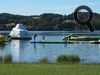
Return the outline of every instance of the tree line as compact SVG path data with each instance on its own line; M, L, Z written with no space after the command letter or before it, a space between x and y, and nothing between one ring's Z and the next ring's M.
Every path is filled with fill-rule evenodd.
M10 30L14 27L15 27L17 23L21 23L25 25L28 30L35 30L33 31L38 30L43 31L47 30L45 31L51 31L49 30L53 31L56 30L60 31L58 30L68 31L68 30L70 31L77 30L75 29L80 30L87 30L87 27L85 26L80 25L75 22L73 17L73 13L68 15L55 14L51 13L46 13L39 15L34 15L28 16L18 15L6 13L1 13L0 16L0 30ZM92 23L94 26L96 30L100 30L100 14L94 13L94 17L93 18ZM80 12L79 15L79 19L83 21L87 19L88 13L86 12Z

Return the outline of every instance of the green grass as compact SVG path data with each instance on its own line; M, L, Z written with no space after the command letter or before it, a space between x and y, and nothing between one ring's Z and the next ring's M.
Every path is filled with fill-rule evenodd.
M86 65L78 64L0 64L0 75L100 75L100 65L90 65L84 64Z

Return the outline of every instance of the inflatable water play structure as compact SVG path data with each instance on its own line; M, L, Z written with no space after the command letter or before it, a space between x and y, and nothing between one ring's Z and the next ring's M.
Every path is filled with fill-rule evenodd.
M13 28L9 35L11 38L12 39L31 39L32 38L28 31L23 24L17 24L16 27Z
M84 35L74 34L70 34L66 36L62 39L64 40L75 41L96 41L100 40L100 35Z

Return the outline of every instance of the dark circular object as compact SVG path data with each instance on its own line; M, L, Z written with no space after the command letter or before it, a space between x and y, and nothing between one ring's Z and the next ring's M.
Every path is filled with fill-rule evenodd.
M87 25L87 26L92 33L94 31L94 29L90 22L91 21L93 17L93 13L91 9L87 6L79 6L79 7L75 9L74 14L74 18L77 23L83 25ZM79 11L83 9L86 10L87 10L89 14L89 18L87 20L83 22L79 20L78 15Z
M74 18L78 24L85 25L89 23L91 22L89 21L91 21L93 17L93 13L91 9L87 6L80 6L77 8L76 9L74 13ZM86 10L87 10L90 16L89 17L87 21L83 22L79 20L78 15L79 11L83 9Z

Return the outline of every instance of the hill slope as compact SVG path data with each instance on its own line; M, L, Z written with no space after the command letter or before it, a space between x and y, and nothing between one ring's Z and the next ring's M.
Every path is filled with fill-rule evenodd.
M17 23L21 23L25 24L28 29L31 30L76 30L76 26L78 29L79 30L85 30L87 29L86 26L83 26L79 25L74 21L73 14L67 15L63 15L50 13L46 13L39 15L28 16L18 15L11 14L5 13L1 13L0 16L0 30L11 30ZM95 27L96 30L100 30L100 14L94 13L94 19L93 17L92 23ZM80 13L79 18L83 20L84 19L85 19L87 18L82 16L87 16L87 13L86 12L82 13L84 12Z

